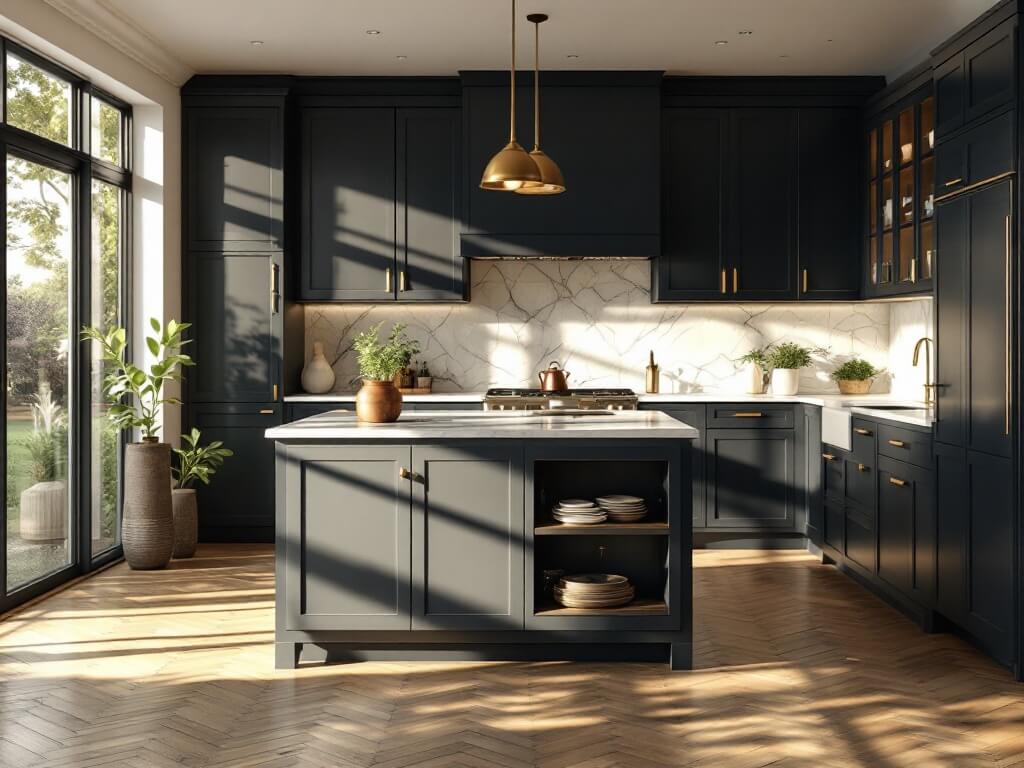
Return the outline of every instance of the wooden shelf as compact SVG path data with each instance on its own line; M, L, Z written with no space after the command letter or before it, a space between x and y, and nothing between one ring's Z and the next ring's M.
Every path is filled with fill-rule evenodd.
M581 608L566 608L552 601L546 602L535 611L535 616L541 617L558 616L604 616L608 615L631 616L646 616L669 615L668 607L664 600L647 598L636 598L631 603L618 607L601 609Z
M665 536L669 535L669 524L664 522L648 522L626 523L605 522L594 524L565 524L556 522L543 524L535 527L534 532L535 536L580 535L652 535Z

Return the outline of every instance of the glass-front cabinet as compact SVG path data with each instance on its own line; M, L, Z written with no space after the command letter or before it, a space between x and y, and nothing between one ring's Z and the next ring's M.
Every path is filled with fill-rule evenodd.
M934 262L934 101L930 88L919 90L873 118L866 130L867 189L864 199L867 209L865 217L865 296L883 296L931 291Z

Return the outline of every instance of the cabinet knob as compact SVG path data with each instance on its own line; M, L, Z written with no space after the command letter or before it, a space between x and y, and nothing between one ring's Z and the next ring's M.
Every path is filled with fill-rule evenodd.
M403 479L409 479L412 477L412 473L408 469L404 467L400 467L399 472L399 477Z
M859 472L868 472L870 468L866 465L862 463L858 463L857 468Z

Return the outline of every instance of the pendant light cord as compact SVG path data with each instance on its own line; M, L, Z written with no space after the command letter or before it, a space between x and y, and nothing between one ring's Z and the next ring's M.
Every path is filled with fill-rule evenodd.
M534 22L535 28L535 60L534 83L534 150L539 150L540 146L540 130L539 107L540 102L539 89L539 22Z
M515 81L516 59L516 0L512 0L512 35L511 58L510 83L511 92L510 103L510 143L516 143L515 120L515 107L516 93Z

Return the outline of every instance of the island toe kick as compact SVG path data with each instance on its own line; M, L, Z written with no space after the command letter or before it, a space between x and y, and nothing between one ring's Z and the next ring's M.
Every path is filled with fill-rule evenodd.
M628 416L606 422L583 442L559 428L538 435L524 439L515 427L505 433L515 437L480 439L476 421L472 438L453 426L428 425L422 438L388 439L388 429L357 435L321 436L307 423L299 437L267 434L277 441L276 592L276 666L284 669L307 663L387 659L501 659L664 660L675 670L692 667L691 556L689 450L697 431L660 413L642 438ZM615 437L614 423L628 436Z

